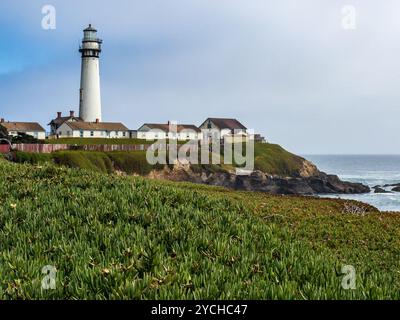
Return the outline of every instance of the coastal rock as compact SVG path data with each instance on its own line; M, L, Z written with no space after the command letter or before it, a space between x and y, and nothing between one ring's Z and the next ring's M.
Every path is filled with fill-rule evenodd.
M300 170L300 177L306 178L315 176L319 174L319 171L317 167L311 162L307 160L305 160L304 159L302 168Z
M391 193L391 192L384 189L380 187L375 187L374 189L374 193Z
M391 191L396 192L400 192L400 186L397 186L391 189L393 190Z
M151 174L150 177L159 178L176 181L184 181L224 187L239 190L265 192L273 194L303 195L326 194L345 194L366 193L370 192L370 187L357 183L351 183L340 180L338 176L334 175L329 175L319 171L309 166L309 170L304 171L306 177L286 177L272 176L257 170L248 175L238 175L232 172L212 172L204 169L200 172L191 170L190 167L177 166L172 170L165 170L161 172Z
M394 184L386 184L382 187L400 187L400 183L396 183Z

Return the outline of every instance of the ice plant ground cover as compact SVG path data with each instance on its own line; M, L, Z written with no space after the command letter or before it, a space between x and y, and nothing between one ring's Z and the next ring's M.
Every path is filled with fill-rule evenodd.
M61 167L48 163L39 165L15 164L0 159L0 299L291 299L400 299L400 214L380 213L373 208L356 202L305 197L273 196L259 193L237 192L215 187L151 180L139 177L122 177L115 175ZM346 265L354 266L356 273L356 290L344 290L342 268ZM46 276L41 270L46 266L56 267L55 289L43 289L42 279Z

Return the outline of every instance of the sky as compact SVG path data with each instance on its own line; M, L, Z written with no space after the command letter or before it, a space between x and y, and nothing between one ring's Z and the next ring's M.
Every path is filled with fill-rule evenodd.
M396 0L241 0L80 0L1 0L0 5L0 116L11 121L36 121L46 126L58 111L79 110L80 56L78 51L83 29L91 22L98 30L98 36L104 40L101 58L101 82L103 121L121 121L131 129L136 129L144 123L175 121L199 125L208 117L236 118L249 128L265 136L268 142L277 143L297 154L400 154L400 141L397 137L400 114L400 2ZM56 10L56 29L48 30L42 29L43 5L52 5ZM350 5L356 10L350 12L343 8Z

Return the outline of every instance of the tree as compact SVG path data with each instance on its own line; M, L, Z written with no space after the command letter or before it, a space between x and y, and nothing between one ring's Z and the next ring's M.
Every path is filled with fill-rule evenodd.
M32 136L22 132L18 132L17 136L13 136L11 140L13 144L20 143L35 144L39 144L43 143L43 142L37 139Z
M8 137L8 133L6 129L2 126L0 124L0 140L1 138L6 139L10 138Z

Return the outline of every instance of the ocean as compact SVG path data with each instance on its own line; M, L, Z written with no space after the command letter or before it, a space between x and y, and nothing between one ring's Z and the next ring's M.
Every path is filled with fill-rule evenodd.
M354 182L359 182L373 187L377 185L400 183L400 155L304 155L302 156L314 163L321 171L331 174L336 174L343 180ZM370 194L352 195L330 195L327 197L334 197L346 199L352 199L368 203L376 207L382 211L400 211L400 193L395 192L387 194L376 194L372 191Z

